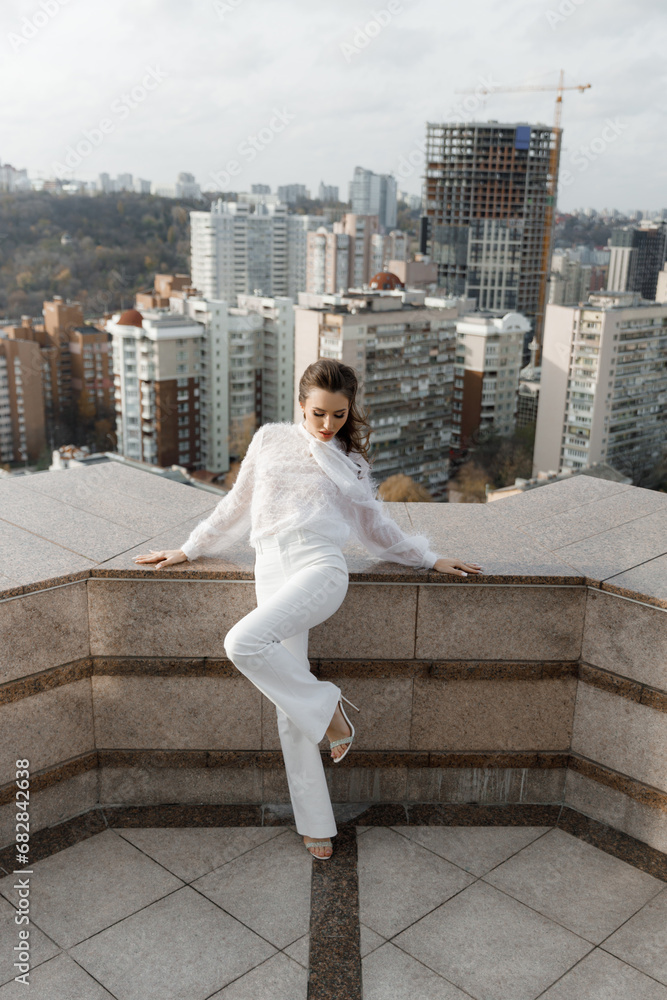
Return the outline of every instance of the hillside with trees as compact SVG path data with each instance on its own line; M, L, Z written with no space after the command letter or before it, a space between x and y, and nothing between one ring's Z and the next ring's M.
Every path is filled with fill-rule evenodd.
M208 202L182 201L131 192L93 195L55 195L48 192L0 193L0 316L5 323L27 313L35 318L41 315L43 301L57 295L81 302L86 318L132 306L135 292L152 285L155 272L188 272L190 246L189 211L208 207Z

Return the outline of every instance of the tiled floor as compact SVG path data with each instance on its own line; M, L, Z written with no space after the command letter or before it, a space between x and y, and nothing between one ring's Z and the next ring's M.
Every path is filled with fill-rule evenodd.
M667 1000L667 884L563 831L551 827L358 826L357 837L363 1000L662 1000ZM293 826L109 829L35 863L31 894L32 962L29 988L13 981L11 943L15 942L13 876L0 881L0 1000L22 997L50 1000L306 1000L312 865Z
M311 868L313 863L292 827L163 828L111 828L34 864L31 896L33 957L29 988L15 981L10 946L16 939L13 923L14 877L0 880L0 984L0 1000L27 996L36 1000L197 1000L300 1000L306 997Z
M363 993L364 1000L535 1000L667 1000L667 884L559 829L544 827L394 827L357 827Z

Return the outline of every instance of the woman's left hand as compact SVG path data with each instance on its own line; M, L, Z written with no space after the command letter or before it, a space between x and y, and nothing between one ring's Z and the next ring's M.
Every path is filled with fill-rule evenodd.
M457 559L451 559L439 558L432 568L439 572L462 576L466 576L470 573L477 574L482 572L482 568L476 564L469 564Z

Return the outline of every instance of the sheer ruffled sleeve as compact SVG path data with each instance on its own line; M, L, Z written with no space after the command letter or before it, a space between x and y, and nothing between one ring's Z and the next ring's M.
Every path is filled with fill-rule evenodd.
M232 488L220 501L208 517L195 526L187 540L180 548L190 561L202 555L224 555L227 548L234 542L240 539L249 530L251 522L251 502L255 479L256 463L262 441L264 426L257 429L249 445Z
M383 511L384 501L376 497L376 487L370 472L369 465L361 455L355 454L354 458L362 468L362 478L367 488L367 498L362 500L350 500L348 509L351 517L352 527L359 540L371 553L379 558L418 568L431 569L440 556L431 547L430 539L424 535L407 535L392 518Z

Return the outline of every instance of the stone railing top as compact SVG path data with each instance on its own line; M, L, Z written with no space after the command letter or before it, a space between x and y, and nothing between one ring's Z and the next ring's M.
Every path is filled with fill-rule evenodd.
M477 562L485 573L465 579L378 560L354 540L345 549L351 580L454 583L464 586L487 583L588 584L667 609L667 494L583 475L484 504L386 503L386 511L407 532L426 533L440 555ZM86 577L142 578L150 574L191 579L253 579L254 551L246 540L231 547L228 560L204 558L161 570L131 562L134 555L154 549L178 549L195 525L217 505L216 495L112 462L0 481L0 527L3 559L0 568L0 597L5 598Z

